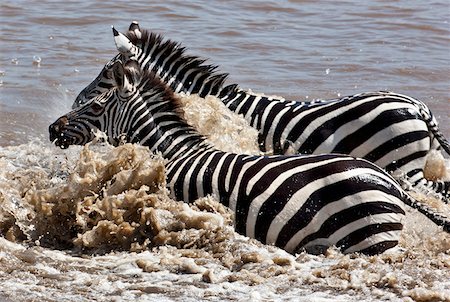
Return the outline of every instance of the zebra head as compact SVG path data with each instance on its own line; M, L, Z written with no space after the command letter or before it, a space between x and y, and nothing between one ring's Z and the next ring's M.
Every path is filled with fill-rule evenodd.
M210 94L217 95L222 91L222 87L227 75L214 72L218 66L202 64L206 61L198 57L185 55L185 48L178 43L165 38L161 35L145 30L141 30L137 22L134 21L129 27L129 30L124 34L120 33L113 27L114 39L119 53L108 62L94 81L81 91L74 102L71 108L75 108L87 102L94 97L109 89L113 86L111 72L112 66L119 61L125 62L131 60L135 60L141 69L151 71L157 75L167 86L171 87L174 92L184 92L188 94L192 94L197 93L203 97Z
M136 55L140 52L138 47L134 45L130 39L123 34L118 32L113 26L112 28L115 41L119 53L108 62L105 65L98 76L86 87L81 91L72 105L72 110L88 102L97 96L109 90L114 86L113 77L113 67L117 63L123 63L130 60L136 59ZM141 34L139 26L137 22L133 21L129 28L128 34L133 36L137 39L141 38Z
M108 62L103 68L98 76L86 87L81 91L72 105L72 110L88 102L97 96L109 90L114 86L113 77L112 71L114 64L122 62L121 58L121 54L118 54Z
M151 121L152 117L147 108L147 104L143 99L140 89L145 87L145 95L148 98L158 98L162 93L166 91L166 87L149 74L145 78L134 61L130 61L125 64L117 62L112 65L111 72L111 82L113 87L90 100L83 105L72 110L72 111L61 117L49 126L50 140L62 148L66 148L70 145L78 144L79 145L85 144L90 141L95 137L94 130L99 130L105 133L110 143L116 145L121 141L138 142L141 129L144 125L147 131L152 126Z

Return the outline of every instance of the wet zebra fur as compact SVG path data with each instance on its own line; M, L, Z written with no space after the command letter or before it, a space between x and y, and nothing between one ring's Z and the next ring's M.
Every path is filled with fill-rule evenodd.
M205 65L204 60L185 54L185 49L179 44L165 39L160 35L142 29L133 21L126 36L116 33L123 41L119 54L106 64L99 76L79 94L73 105L74 108L86 102L93 97L111 87L111 65L122 58L136 60L142 69L151 70L176 92L195 93L203 97L210 95L218 96L230 110L243 115L250 124L259 131L259 144L262 151L271 151L275 154L297 153L304 154L339 153L364 158L378 165L394 175L398 180L406 178L415 187L426 193L437 193L445 202L449 203L450 181L426 181L423 172L426 156L429 151L441 148L450 155L450 145L439 130L436 120L426 105L420 101L407 96L390 92L369 92L327 101L297 102L257 95L241 89L234 85L222 87L227 75L215 73L216 66Z
M112 68L114 87L61 117L49 126L50 140L63 149L73 144L85 144L94 138L93 129L104 131L112 143L117 143L120 139L147 146L154 152L160 152L167 161L166 165L167 181L170 191L177 200L191 202L200 197L212 195L235 212L235 231L266 243L275 245L293 253L305 250L314 253L322 252L329 246L339 246L344 253L354 252L377 254L397 245L402 228L405 204L415 207L437 224L443 226L446 231L450 231L450 221L434 213L407 195L391 176L381 169L368 161L344 155L331 154L321 155L286 155L259 156L227 153L216 149L211 145L181 118L179 101L168 87L150 72L141 70L133 60L124 64L117 61Z

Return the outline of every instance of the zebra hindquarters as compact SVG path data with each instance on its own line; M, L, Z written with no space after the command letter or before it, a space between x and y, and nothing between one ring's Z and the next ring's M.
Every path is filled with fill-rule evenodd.
M328 104L321 105L309 114L314 118L310 124L301 123L303 119L298 120L298 125L292 126L294 121L284 129L284 134L288 140L293 142L293 147L298 153L311 154L332 153L347 154L355 157L367 159L394 175L407 176L414 185L424 178L423 174L425 159L429 151L436 149L437 145L433 145L434 133L439 132L430 123L430 118L423 115L425 105L419 101L406 96L388 92L373 92L347 97ZM299 128L299 124L304 126Z
M349 253L358 252L370 255L378 254L397 245L401 231L403 227L402 220L405 217L396 204L401 201L395 199L388 193L384 193L377 190L371 190L358 193L338 200L335 205L331 205L332 209L323 209L324 213L322 214L324 222L321 228L308 235L303 241L307 240L307 242L302 248L309 252L315 254L324 252L327 247L334 246L338 247L343 253ZM298 251L298 245L294 248ZM339 208L339 212L335 211Z
M426 155L431 149L432 136L426 124L415 105L401 99L391 98L383 95L378 97L379 104L373 100L369 103L375 107L367 113L361 108L348 117L347 123L341 124L332 123L330 131L332 135L322 139L322 143L314 149L314 154L325 153L333 153L348 154L352 156L366 159L391 173L401 171L412 175L419 170L423 170Z
M336 156L319 162L314 166L310 165L286 178L272 175L273 183L277 183L277 189L269 194L267 189L260 195L265 201L260 203L253 201L248 212L246 228L246 235L256 238L266 243L275 245L293 253L303 250L314 253L319 253L332 246L338 246L344 253L357 252L368 254L381 253L397 244L403 226L402 221L406 212L402 209L404 193L395 181L381 169L367 161L345 156ZM284 197L282 192L290 193Z

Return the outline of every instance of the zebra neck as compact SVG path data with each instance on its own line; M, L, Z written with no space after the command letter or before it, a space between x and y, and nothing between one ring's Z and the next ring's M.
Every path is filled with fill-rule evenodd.
M141 145L148 146L152 152L160 152L164 158L170 160L184 155L189 152L196 150L204 150L213 149L213 146L207 143L204 137L200 136L194 129L178 121L167 121L159 122L157 127L153 127L149 132L141 131L139 134L132 138L132 141L140 143Z

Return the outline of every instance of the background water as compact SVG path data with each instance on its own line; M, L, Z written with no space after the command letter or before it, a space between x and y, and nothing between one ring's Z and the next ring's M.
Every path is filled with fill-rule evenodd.
M450 78L450 5L448 1L180 1L165 1L157 4L146 1L119 2L114 1L12 1L2 0L0 7L0 146L21 144L36 136L43 140L47 139L47 125L68 110L78 92L96 76L102 67L116 52L111 33L111 24L124 32L132 20L138 20L142 27L163 33L167 37L183 43L191 54L209 58L209 63L220 65L220 71L230 73L229 81L262 93L279 95L291 99L329 98L373 90L389 90L413 96L425 101L437 117L446 136L450 138L450 102L449 98Z
M0 301L218 301L229 300L252 301L450 301L450 236L416 212L408 211L399 247L377 256L344 255L332 249L325 255L289 255L279 249L264 245L234 233L228 212L206 213L171 200L165 191L157 192L158 198L168 204L138 206L141 213L156 213L152 223L161 224L160 243L151 238L154 249L117 245L115 234L145 227L143 223L131 223L128 227L116 229L117 225L135 216L122 214L130 205L105 201L101 198L115 198L121 194L98 197L96 206L119 217L102 219L103 225L92 223L75 235L68 230L79 229L82 222L96 219L85 206L92 194L91 179L110 185L112 180L101 173L104 165L117 166L125 157L107 146L91 146L91 150L76 146L62 151L48 142L48 125L69 109L79 91L89 83L116 52L110 26L125 31L133 19L139 21L141 27L159 32L188 48L188 53L208 58L210 63L220 66L219 70L230 74L228 83L238 83L242 88L299 100L336 97L373 90L390 90L416 97L424 101L435 114L446 137L450 138L450 3L446 1L307 1L162 1L158 4L147 1L1 1L0 5ZM224 112L217 105L195 102L191 100L190 116L200 124L213 125L213 139L238 142L234 137L224 138L226 131L235 128L213 120L218 117L242 128L242 124L230 118L223 119ZM147 153L141 150L133 157L142 169L152 165ZM100 255L68 247L73 241L84 247L92 244L100 249ZM256 143L255 134L249 130L240 132L241 143ZM426 196L426 202L448 215L450 207ZM123 190L130 200L146 194L125 186ZM209 228L195 222L196 217L210 223ZM213 112L209 123L200 112ZM130 152L138 152L138 146L126 145ZM214 228L219 221L226 221L225 226ZM77 209L77 216L66 209ZM213 209L220 207L211 201Z

